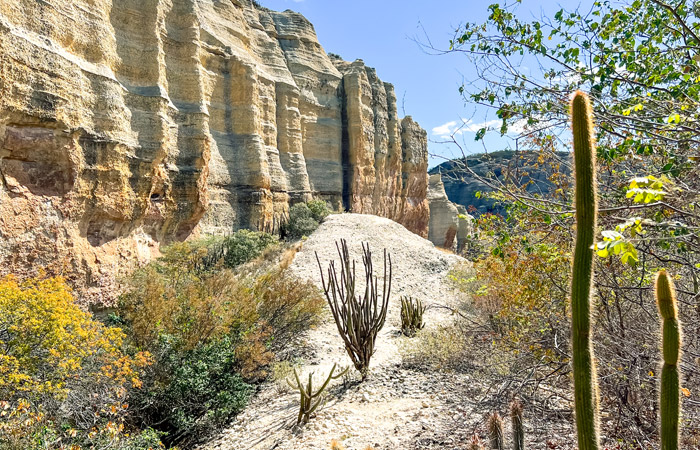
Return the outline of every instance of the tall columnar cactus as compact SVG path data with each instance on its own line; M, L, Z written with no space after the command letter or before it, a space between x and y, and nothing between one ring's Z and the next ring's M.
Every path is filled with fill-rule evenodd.
M377 335L385 323L391 290L392 270L391 256L384 248L384 267L382 291L380 296L377 276L373 273L372 255L368 244L362 244L363 252L363 263L365 271L365 294L356 293L355 261L350 259L347 242L342 238L340 243L336 242L336 247L340 260L340 277L336 269L335 262L331 261L328 270L328 282L327 284L318 254L316 256L324 292L338 329L339 333L345 344L345 348L355 367L361 373L363 382L368 375L370 360L375 350L375 343Z
M512 428L513 444L513 450L524 450L525 446L523 418L523 406L519 399L515 398L510 405L510 412Z
M679 435L680 400L679 393L680 376L678 364L680 359L681 329L677 316L675 288L671 279L664 269L657 274L655 286L656 299L662 322L662 346L663 364L660 385L660 428L661 450L674 450L678 449Z
M591 336L591 295L593 279L593 248L597 214L596 179L596 155L593 133L592 112L588 96L580 91L574 94L571 104L571 117L574 148L575 178L576 238L574 253L571 292L572 330L573 370L575 398L575 411L579 450L595 450L599 449L598 424L598 403L596 373Z
M490 444L491 449L496 450L505 450L504 441L503 424L503 420L501 416L497 412L493 412L487 416L487 430L489 438Z

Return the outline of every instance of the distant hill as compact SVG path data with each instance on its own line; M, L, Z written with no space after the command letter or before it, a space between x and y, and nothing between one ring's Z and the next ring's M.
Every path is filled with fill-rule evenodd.
M551 192L552 183L548 180L553 171L551 164L542 160L540 152L530 151L517 151L506 150L495 152L469 155L464 158L460 158L447 161L431 169L430 174L441 174L449 201L465 206L474 215L486 213L494 213L505 215L505 207L487 198L474 196L478 192L491 192L492 188L466 170L466 165L476 174L482 177L504 182L509 180L525 186L528 192L541 194L546 196ZM570 173L570 154L565 152L559 152L556 156L561 163L561 171L566 174Z

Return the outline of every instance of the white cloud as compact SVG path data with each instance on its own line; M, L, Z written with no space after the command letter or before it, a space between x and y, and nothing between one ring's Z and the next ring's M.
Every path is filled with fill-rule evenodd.
M524 132L527 124L527 120L525 119L520 119L508 125L508 134L520 134Z
M464 133L475 133L484 128L491 128L500 127L501 123L501 120L493 120L482 122L475 122L469 119L470 120L451 121L432 129L432 135L441 139L449 139L453 136L461 135Z
M439 126L432 129L432 135L437 136L444 138L448 137L454 132L454 128L457 123L456 121L451 121Z
M492 128L501 125L502 121L500 120L493 120L479 123L475 123L470 120L465 121L465 126L460 131L464 130L465 131L474 133L478 132L481 128Z

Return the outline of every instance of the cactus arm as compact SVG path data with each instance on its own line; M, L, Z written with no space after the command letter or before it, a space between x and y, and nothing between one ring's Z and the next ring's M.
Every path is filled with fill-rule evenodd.
M341 377L346 374L349 370L349 367L346 367L343 371L334 376L332 376L332 379L337 379ZM334 366L335 368L335 365Z
M655 286L657 304L662 322L662 346L663 364L660 383L660 428L661 450L677 450L679 441L680 399L680 375L678 365L680 357L681 335L681 328L678 320L677 313L675 289L672 281L664 269L657 274Z
M319 397L316 402L309 410L307 414L307 418L306 422L308 422L308 417L316 411L316 410L319 406L326 398L325 396L321 396L323 397Z
M311 397L315 397L320 395L325 389L332 378L333 372L335 371L336 365L337 364L334 364L327 378L323 384L320 388L315 394L311 395Z
M588 97L578 90L574 95L571 104L572 129L574 146L575 178L576 240L574 251L571 293L573 365L575 400L575 411L579 450L595 450L599 449L598 424L598 407L596 373L591 337L591 296L593 277L593 249L597 210L595 166L595 151L591 108Z

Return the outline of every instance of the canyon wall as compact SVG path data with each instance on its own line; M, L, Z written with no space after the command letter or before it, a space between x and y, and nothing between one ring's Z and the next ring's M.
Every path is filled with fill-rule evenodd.
M276 231L292 203L321 197L340 210L381 215L396 220L421 236L428 236L427 135L411 118L398 118L394 89L361 61L349 62L327 55L319 43L312 25L302 15L289 11L275 13L246 0L2 0L0 8L0 273L30 274L41 268L69 277L86 303L110 303L120 275L158 254L161 245L206 233L226 233L239 228Z

